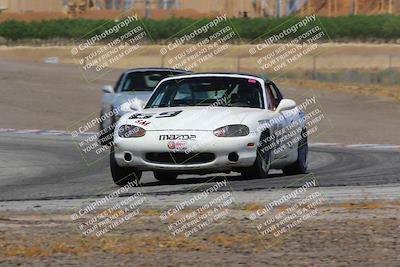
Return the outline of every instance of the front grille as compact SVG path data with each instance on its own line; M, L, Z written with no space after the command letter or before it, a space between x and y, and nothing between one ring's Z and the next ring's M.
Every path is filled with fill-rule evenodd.
M212 161L215 159L215 155L212 153L193 153L175 152L177 153L169 152L152 152L146 154L146 159L151 162L157 163L170 164L192 164L207 163Z

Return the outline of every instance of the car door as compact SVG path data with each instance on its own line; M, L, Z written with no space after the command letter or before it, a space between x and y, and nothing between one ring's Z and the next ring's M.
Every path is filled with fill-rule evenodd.
M279 117L279 123L277 127L277 130L275 134L276 137L275 142L276 140L275 157L277 159L282 159L287 157L289 152L295 147L295 142L289 142L293 139L292 136L292 132L293 128L289 127L295 120L297 116L294 114L298 112L293 112L293 109L288 111L283 111L276 115ZM265 85L270 92L272 100L272 110L276 110L279 104L283 97L280 91L274 83L269 82Z
M268 144L264 144L264 145L268 145L269 147L273 148L273 150L271 154L273 160L279 158L281 153L277 153L281 150L280 145L279 141L278 143L277 137L279 137L279 134L282 129L284 124L282 119L284 119L284 117L279 114L274 112L274 117L269 119L268 120L268 124L271 124L270 128L271 134L273 138ZM268 110L273 111L275 111L277 107L277 103L272 92L272 86L271 84L266 82L264 85L265 87L265 94L267 101L267 106Z

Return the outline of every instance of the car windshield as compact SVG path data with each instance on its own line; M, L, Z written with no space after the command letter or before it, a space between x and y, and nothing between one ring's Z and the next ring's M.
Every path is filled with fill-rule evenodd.
M156 86L162 79L176 75L181 74L180 72L168 71L141 71L135 72L128 73L124 80L120 92L134 91L153 91Z
M264 104L262 90L260 83L256 79L223 77L197 77L193 78L186 78L169 80L162 83L160 85L147 103L146 108L168 107L187 106L227 106L236 107L259 108L264 108Z

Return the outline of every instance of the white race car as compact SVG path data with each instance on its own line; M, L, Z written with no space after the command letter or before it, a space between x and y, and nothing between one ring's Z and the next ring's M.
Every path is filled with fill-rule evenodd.
M267 177L270 168L282 169L286 173L305 173L307 169L308 149L304 113L298 108L293 100L283 99L279 90L273 82L254 75L215 73L203 73L166 78L159 83L142 111L125 114L118 122L114 134L114 145L110 158L111 173L115 183L122 186L130 182L137 182L144 171L153 171L155 178L163 182L173 182L179 174L198 174L240 172L242 176L250 178L260 178Z
M101 122L99 126L98 140L100 145L107 145L112 143L113 134L115 125L119 117L126 113L136 110L140 110L142 106L148 99L158 83L158 82L167 77L185 74L190 74L191 72L176 69L162 68L133 68L122 73L115 86L107 85L103 87L102 106L100 114Z

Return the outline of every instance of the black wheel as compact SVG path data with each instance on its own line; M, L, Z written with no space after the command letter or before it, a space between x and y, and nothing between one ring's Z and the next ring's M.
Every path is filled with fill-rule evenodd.
M98 143L99 144L103 146L107 145L111 145L113 141L114 126L114 122L112 121L111 120L111 124L107 126L104 125L104 121L101 121L99 124ZM102 117L105 112L103 110L100 114L100 118Z
M111 145L113 141L113 133L112 131L108 132L102 133L103 130L100 129L100 133L98 137L98 144L99 144L103 146L107 146L105 145L111 146Z
M155 179L156 179L161 182L166 183L170 183L174 182L177 178L178 175L173 173L163 172L153 172Z
M98 144L103 145L111 145L113 141L113 138L114 126L112 125L105 128L103 126L101 122L99 126L98 140Z
M298 150L297 148L298 156L297 161L283 169L284 174L290 174L288 175L295 174L304 174L307 172L308 164L308 147L307 130L303 128L301 135L301 139L298 144Z
M266 133L263 133L260 138L260 142L259 142L257 150L257 154L255 162L252 167L246 168L245 169L241 171L241 175L245 178L254 178L256 179L261 178L265 178L269 175L268 174L271 164L271 149L268 147L269 141L267 141L267 137L270 135Z
M137 170L136 168L130 167L122 167L118 165L115 159L114 151L113 150L110 154L110 164L111 172L114 183L120 186L124 186L130 182L135 184L138 185L141 177L142 175L142 171Z

